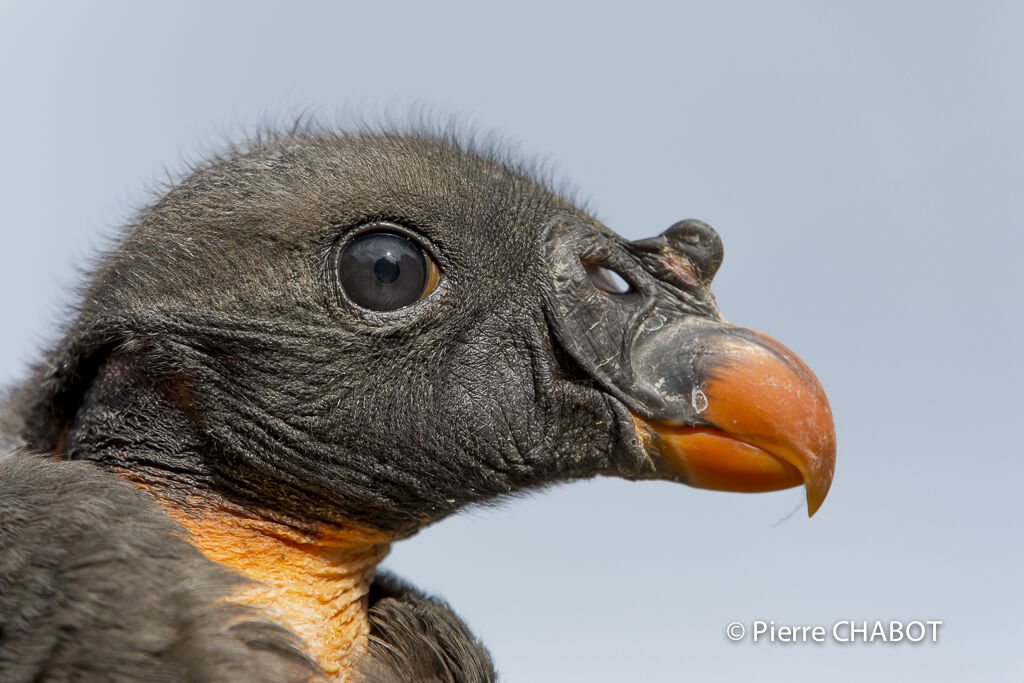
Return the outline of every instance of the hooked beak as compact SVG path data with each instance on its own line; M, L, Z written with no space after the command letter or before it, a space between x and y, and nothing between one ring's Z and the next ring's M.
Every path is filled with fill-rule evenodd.
M836 440L832 413L824 391L811 370L791 351L772 338L749 329L718 324L681 327L676 333L658 337L658 351L645 353L647 368L660 378L661 389L679 379L677 390L690 386L688 410L684 419L655 419L632 412L636 429L647 452L653 457L660 476L701 488L742 492L769 491L805 485L809 516L818 511L828 492L835 468ZM676 358L664 344L687 349L685 359ZM677 372L680 359L686 369Z

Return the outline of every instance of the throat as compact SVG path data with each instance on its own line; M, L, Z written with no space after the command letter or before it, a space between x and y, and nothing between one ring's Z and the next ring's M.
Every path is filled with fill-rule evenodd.
M230 510L200 511L165 504L166 511L189 532L191 542L206 556L252 581L228 598L233 602L255 608L260 614L286 628L301 638L310 654L326 673L340 680L348 680L369 632L368 593L378 564L388 552L390 538L382 532L363 528L321 525L315 528L299 529L281 523L239 515Z
M306 523L299 511L260 509L261 495L227 496L223 487L233 479L210 470L207 440L195 417L191 384L181 378L155 379L141 360L129 354L115 353L101 365L73 420L55 446L68 459L87 460L126 479L153 496L167 514L187 530L189 540L202 554L248 580L226 600L256 608L260 615L291 631L303 641L307 654L317 661L325 673L346 681L369 633L368 594L378 564L388 552L392 534L352 523Z

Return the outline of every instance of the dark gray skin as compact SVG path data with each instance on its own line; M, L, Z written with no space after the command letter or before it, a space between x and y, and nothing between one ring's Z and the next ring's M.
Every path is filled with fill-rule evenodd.
M165 680L304 680L317 671L291 635L251 614L237 625L238 608L216 603L237 582L172 532L176 527L147 496L111 473L127 471L184 506L195 495L230 502L282 523L353 522L403 537L466 506L553 483L600 475L645 478L657 475L639 441L628 409L661 418L666 404L632 386L628 345L651 332L642 326L654 308L682 319L719 320L708 285L722 257L719 237L701 222L686 222L657 240L629 244L517 168L426 136L322 136L302 133L268 138L201 167L143 212L96 268L63 340L9 396L0 425L14 450L0 461L0 678L6 681L90 678ZM373 635L388 646L373 645L362 667L370 680L486 681L495 679L489 657L447 607L389 579L380 579L371 597ZM336 273L337 250L355 235L383 221L415 240L434 258L443 274L436 290L414 305L384 313L362 310L341 294ZM633 302L610 337L583 337L568 301L583 302L580 256L599 258L634 284ZM686 260L691 274L663 267L668 252Z

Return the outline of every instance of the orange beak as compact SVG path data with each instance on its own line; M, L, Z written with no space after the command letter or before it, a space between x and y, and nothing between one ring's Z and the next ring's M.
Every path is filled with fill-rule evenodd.
M756 492L777 490L804 484L810 516L817 512L829 491L835 467L836 440L833 416L822 386L807 366L790 350L770 337L745 329L738 335L715 335L699 381L690 394L693 410L707 426L688 426L645 418L633 413L636 428L645 448L654 458L660 474L695 487L727 491Z

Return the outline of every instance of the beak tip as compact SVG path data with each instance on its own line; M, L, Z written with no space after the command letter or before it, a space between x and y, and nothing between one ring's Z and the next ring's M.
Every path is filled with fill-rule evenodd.
M827 467L822 472L808 476L805 483L806 489L806 497L808 509L808 517L813 517L823 504L830 490L834 475L835 457L835 451L834 446L825 460Z
M807 493L808 518L812 518L820 508L823 503L823 498L814 496L809 492Z

